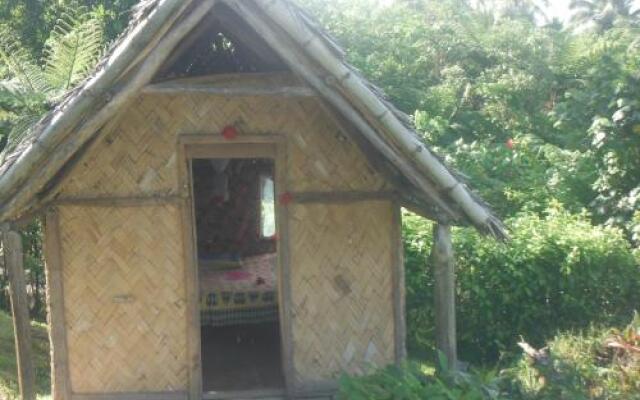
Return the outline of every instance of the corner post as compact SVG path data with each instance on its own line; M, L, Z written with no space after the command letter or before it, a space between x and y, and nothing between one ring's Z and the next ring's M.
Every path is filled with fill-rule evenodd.
M451 232L451 227L443 224L434 225L433 246L431 255L434 269L435 286L434 295L435 299L436 343L437 349L443 353L447 360L447 366L450 371L457 368L456 320L455 311L455 264Z
M2 236L4 247L4 257L9 279L9 290L13 319L19 386L22 400L36 400L35 385L35 376L32 358L32 348L31 333L25 275L23 265L23 249L21 236L18 232L11 230L7 227L2 227Z

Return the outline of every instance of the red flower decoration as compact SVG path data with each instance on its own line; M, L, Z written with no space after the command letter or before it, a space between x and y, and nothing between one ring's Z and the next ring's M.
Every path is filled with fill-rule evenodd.
M279 198L279 201L281 205L288 205L293 202L294 199L292 194L290 192L286 192L286 193L281 194Z
M222 134L222 136L227 140L231 140L235 139L238 135L238 133L235 127L231 126L227 126L223 129Z
M506 142L505 144L508 149L513 150L515 147L515 141L511 138L509 138Z

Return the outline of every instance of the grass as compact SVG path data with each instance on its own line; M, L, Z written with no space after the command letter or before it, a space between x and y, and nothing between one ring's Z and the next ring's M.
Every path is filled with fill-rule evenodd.
M0 399L4 399L8 400L17 399L18 389L15 350L12 319L8 314L0 311ZM50 373L49 350L49 342L46 324L34 322L32 325L32 332L34 359L34 366L36 370L36 382L38 397L39 400L45 400L50 399Z

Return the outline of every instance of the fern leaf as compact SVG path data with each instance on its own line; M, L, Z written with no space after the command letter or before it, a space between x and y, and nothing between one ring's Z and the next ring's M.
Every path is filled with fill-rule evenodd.
M45 104L47 99L41 92L34 92L30 90L26 90L20 82L14 79L15 80L8 80L0 81L0 111L11 112L18 112L24 109L37 109L42 108L42 104Z
M36 123L39 121L43 114L43 112L34 111L29 113L22 113L6 121L9 126L6 144L0 155L0 162L9 154L15 150L31 131Z
M25 90L36 92L47 92L50 88L47 84L45 76L41 68L37 66L28 52L16 39L8 28L4 26L0 26L0 60L8 70L9 74L19 81Z
M87 12L83 7L76 11L66 10L59 19L45 46L45 75L50 86L56 88L56 96L64 93L88 75L95 65L103 50L104 30L101 21L92 14Z

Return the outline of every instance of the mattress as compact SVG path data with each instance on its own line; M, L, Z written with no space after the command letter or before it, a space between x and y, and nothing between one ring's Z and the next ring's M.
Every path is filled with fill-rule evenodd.
M201 324L211 326L223 326L274 321L278 320L278 308L276 266L277 254L267 254L258 256L241 259L237 268L226 270L212 269L202 262L200 266L200 298Z

